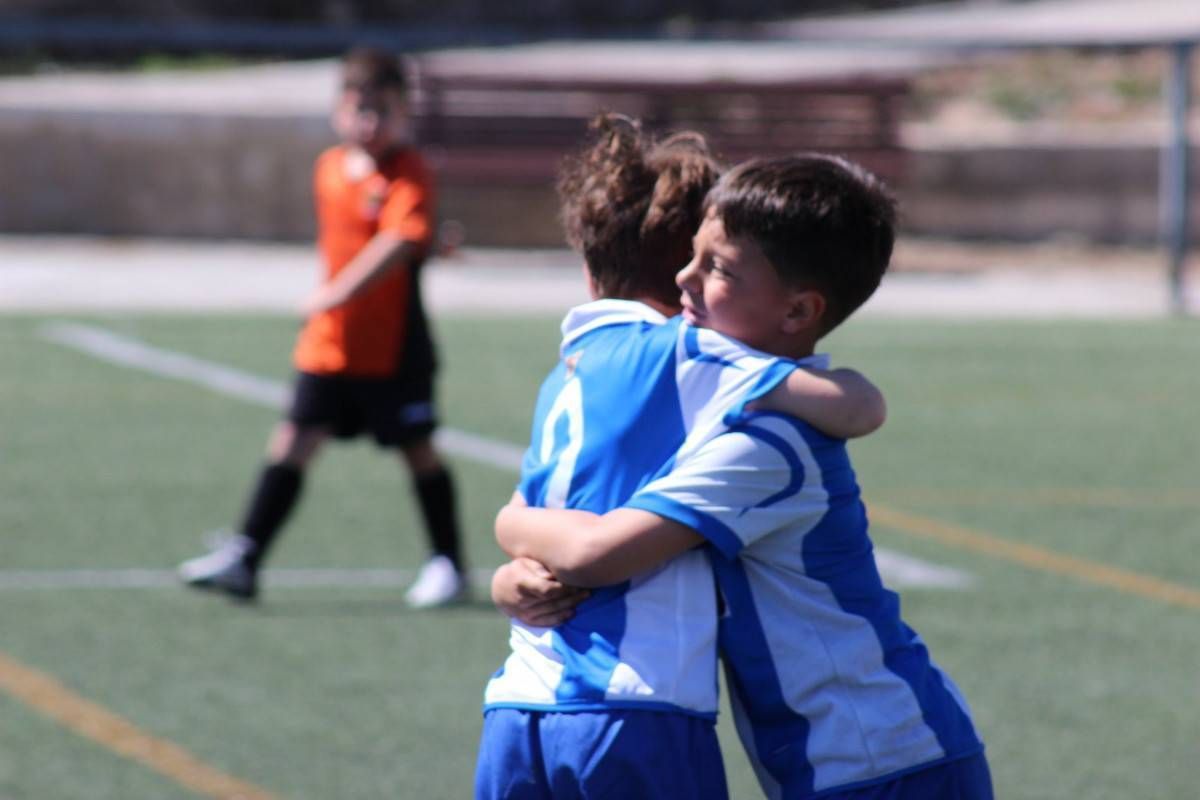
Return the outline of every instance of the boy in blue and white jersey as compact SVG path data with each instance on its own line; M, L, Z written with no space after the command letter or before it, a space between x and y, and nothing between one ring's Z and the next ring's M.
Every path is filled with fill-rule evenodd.
M967 781L986 773L982 760L969 760L984 750L958 687L930 659L923 642L899 617L899 597L883 587L875 564L865 510L844 443L786 416L758 413L734 417L729 431L713 439L665 476L650 483L626 505L693 528L721 553L711 561L723 602L719 643L740 737L768 798L817 797L889 780ZM947 793L939 783L921 783L900 798L983 797L981 793ZM923 774L945 764L951 767L932 776Z
M594 296L638 299L602 299L573 310L564 322L561 361L542 386L519 490L521 501L530 505L607 511L628 501L686 441L711 439L728 411L757 397L843 434L868 432L855 409L874 403L878 395L854 373L798 373L795 363L751 350L712 331L699 329L667 316L679 308L669 266L686 263L704 195L717 170L695 137L651 146L629 125L608 121L586 163L569 173L584 183L601 175L634 184L596 193L580 185L563 190L568 230L575 219ZM510 639L512 653L485 690L485 721L476 776L476 798L657 797L725 798L725 779L713 726L717 705L715 593L711 573L702 552L689 552L650 574L593 592L566 623L551 628L514 622ZM659 192L672 184L683 184L687 191ZM594 215L586 203L600 203Z
M720 643L738 731L767 797L915 800L992 797L987 761L960 691L931 660L922 640L900 619L898 597L883 587L874 561L866 516L844 442L820 434L805 423L737 405L710 439L690 438L674 459L623 508L602 516L506 506L497 520L497 538L510 555L537 559L564 583L594 587L622 581L706 543L720 594ZM810 357L816 342L871 295L890 257L894 214L890 200L872 176L838 159L810 156L750 162L725 175L709 195L707 215L697 234L695 258L680 274L685 319L718 327L760 350L799 359Z
M772 389L795 368L790 362L758 354L712 332L683 325L680 317L668 319L647 304L633 301L604 299L573 309L564 320L561 363L543 383L534 414L534 425L518 491L529 506L580 509L602 513L625 504L676 451L688 436L709 439L727 411L746 397ZM689 553L643 580L597 590L569 621L556 628L535 630L515 624L511 657L486 688L485 707L594 710L628 707L678 710L711 718L716 713L716 672L712 660L716 615L709 569L701 553ZM681 671L680 662L694 666Z

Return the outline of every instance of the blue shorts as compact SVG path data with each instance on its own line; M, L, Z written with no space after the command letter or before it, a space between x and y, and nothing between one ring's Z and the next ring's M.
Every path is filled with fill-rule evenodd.
M475 780L475 800L672 800L725 800L729 796L714 721L679 713L630 710L561 713L494 708L485 714Z
M993 789L987 760L983 754L975 755L913 772L883 783L852 790L820 796L821 800L993 800Z

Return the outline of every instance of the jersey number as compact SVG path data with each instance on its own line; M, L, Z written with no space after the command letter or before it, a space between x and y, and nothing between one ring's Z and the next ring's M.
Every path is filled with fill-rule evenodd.
M581 383L577 376L572 376L564 385L544 421L541 439L540 459L543 464L548 463L557 454L557 460L546 484L544 506L548 508L561 508L565 507L575 469L576 460L582 447L584 432L583 403ZM559 441L559 435L565 433L565 440ZM566 423L563 427L560 422L564 417Z

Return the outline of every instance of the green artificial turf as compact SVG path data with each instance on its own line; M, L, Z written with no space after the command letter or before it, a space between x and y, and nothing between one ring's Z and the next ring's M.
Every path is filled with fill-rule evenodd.
M182 382L104 362L43 338L44 317L12 314L0 322L0 651L224 772L286 798L468 797L479 728L482 687L506 654L506 625L483 601L437 612L410 612L401 601L402 588L272 586L268 574L262 603L246 609L175 587L19 589L10 580L15 571L166 569L203 549L203 532L235 521L277 411ZM1200 591L1195 554L1200 535L1199 432L1194 410L1200 387L1200 327L1190 322L951 322L854 320L828 342L836 363L859 367L884 389L890 420L880 432L850 446L867 502L924 519ZM967 695L987 745L999 798L1180 798L1194 795L1199 721L1200 608L934 540L914 530L880 524L872 531L877 545L972 574L968 590L904 589L904 614ZM311 472L304 500L272 558L271 568L417 569L425 555L424 537L401 464L365 442L331 446ZM436 320L443 364L439 404L448 427L523 446L538 384L556 358L557 320L449 317ZM194 796L176 783L71 731L0 689L0 797L172 798ZM74 318L148 343L284 382L296 322L276 316L159 316ZM515 474L465 455L453 455L471 566L488 569L502 562L490 533L492 516L511 491ZM733 798L758 797L757 787L723 712L720 725Z

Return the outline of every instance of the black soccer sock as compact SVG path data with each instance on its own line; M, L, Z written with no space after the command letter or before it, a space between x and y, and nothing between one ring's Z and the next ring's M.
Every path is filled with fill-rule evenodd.
M450 559L458 569L462 569L460 541L453 480L445 467L432 472L414 476L413 485L418 498L430 543L434 552Z
M252 568L257 569L297 502L303 485L303 471L299 468L285 464L268 464L261 471L255 488L246 507L240 528L241 533L252 540L256 546L247 559Z

